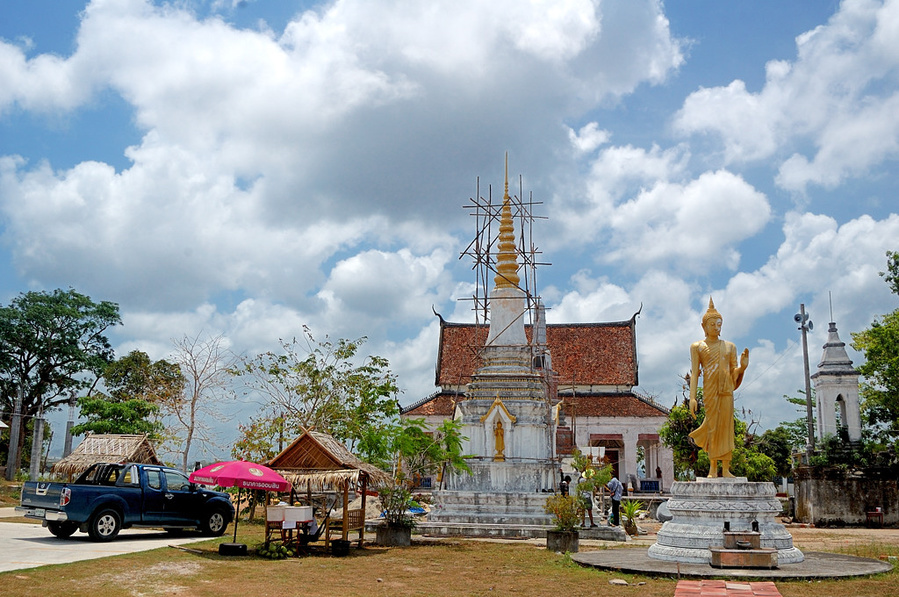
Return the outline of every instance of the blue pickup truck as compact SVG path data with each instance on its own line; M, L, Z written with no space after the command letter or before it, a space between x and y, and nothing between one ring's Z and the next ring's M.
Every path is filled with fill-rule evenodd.
M235 511L228 494L204 489L190 482L187 476L177 470L157 465L100 463L92 466L77 478L74 483L26 482L22 488L21 505L15 509L27 518L38 519L57 537L67 538L77 530L88 533L94 541L108 541L114 539L122 528L137 527L160 527L174 534L192 527L209 536L221 536L234 517Z

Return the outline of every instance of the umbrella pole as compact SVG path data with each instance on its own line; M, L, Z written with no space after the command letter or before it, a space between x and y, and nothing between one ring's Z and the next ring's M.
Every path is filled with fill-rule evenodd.
M240 498L240 492L241 488L238 485L237 504L235 511L234 532L234 537L233 542L236 543L237 526L239 518Z

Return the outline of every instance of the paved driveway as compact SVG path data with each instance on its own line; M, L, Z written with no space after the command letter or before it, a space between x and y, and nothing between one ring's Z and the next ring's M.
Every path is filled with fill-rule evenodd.
M78 533L67 539L56 538L45 528L38 524L0 522L0 572L92 559L154 549L171 545L180 545L204 540L209 538L193 535L181 537L173 537L160 530L129 529L122 531L118 538L110 542L100 543L91 541L86 533Z

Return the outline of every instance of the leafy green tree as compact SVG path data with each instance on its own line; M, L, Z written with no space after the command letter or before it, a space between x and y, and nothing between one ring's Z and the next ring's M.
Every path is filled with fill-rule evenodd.
M238 424L239 436L232 447L231 456L236 459L262 463L272 459L283 449L283 439L287 431L284 426L284 419L280 417L263 417L251 418L249 424ZM292 429L290 437L293 437Z
M72 430L72 435L81 435L86 433L107 434L146 434L156 440L163 425L154 419L159 411L158 406L141 399L132 399L121 401L112 401L101 395L95 394L79 398L78 403L82 417L87 417L87 421L74 426Z
M701 425L705 415L701 392L697 391L698 406L695 418L691 415L688 403L676 405L671 409L668 419L661 428L659 434L663 444L672 449L676 479L687 480L699 474L704 475L709 469L709 462L707 454L693 443L688 434ZM738 418L734 420L735 445L730 468L734 476L745 476L751 481L772 481L776 476L776 467L773 460L759 451L751 435L747 433L747 424Z
M113 351L105 334L107 328L121 323L117 304L105 301L97 303L72 289L66 291L59 289L50 292L26 292L14 298L8 306L0 307L0 403L5 412L12 412L19 388L23 390L22 409L23 421L38 414L42 410L46 412L68 402L70 393L90 387L113 357ZM19 433L20 447L26 434ZM20 462L11 463L14 469L18 470Z
M367 339L363 337L356 340L316 341L308 328L304 328L305 338L304 346L295 337L291 342L281 341L283 354L268 352L244 361L233 373L248 379L248 387L268 397L270 412L283 413L288 426L300 427L325 432L344 442L353 450L357 442L370 433L373 427L386 432L385 422L398 414L396 376L390 372L388 360L377 356L369 356L360 364L356 364L358 351Z
M795 405L800 416L796 419L792 421L784 421L780 424L789 434L791 446L797 451L804 451L808 443L808 421L807 406L804 390L798 390L799 396L792 396L784 395L783 398L790 403ZM811 425L816 425L816 412L813 407ZM812 389L811 399L813 404L815 402L814 389Z
M702 401L701 387L697 392L697 400L699 404L694 418L687 403L675 405L671 410L667 420L662 426L659 432L660 438L663 444L671 449L673 453L674 474L676 479L685 480L695 476L701 451L692 441L689 434L700 426L704 419L705 413ZM708 463L706 458L706 468Z
M778 476L777 467L771 458L757 449L752 445L735 445L731 467L732 473L736 476L744 476L751 482L759 482L774 481Z
M382 425L369 427L358 443L357 450L362 459L384 470L390 471L394 479L410 479L418 475L431 474L441 469L445 472L456 471L469 471L462 449L462 442L466 439L461 434L461 422L453 420L446 420L432 432L423 419L405 419L395 416Z
M462 450L462 442L466 439L461 434L461 422L447 419L432 433L423 419L403 419L396 415L382 425L367 428L358 443L358 451L362 459L391 473L392 485L378 491L388 525L411 526L413 522L406 512L411 500L411 489L417 476L441 471L444 475L452 471L471 472Z
M571 455L572 459L572 467L579 475L576 486L572 491L585 492L593 492L601 489L612 479L613 472L611 463L603 464L599 462L593 462L591 458L581 453L579 449L574 449Z
M866 380L861 384L862 409L863 420L879 434L882 440L893 442L899 434L899 309L874 320L869 328L857 333L852 334L854 348L864 354L865 362L857 368ZM881 272L893 292L899 295L899 253L887 251L888 265L887 272Z
M885 280L893 293L899 295L899 252L889 251L886 252L887 260L887 271L879 273Z
M72 428L73 434L78 435L89 432L98 433L145 433L158 440L163 426L158 419L160 405L181 394L185 382L178 365L164 360L152 361L146 353L136 350L104 367L102 381L106 392L92 391L78 400L82 416L88 420Z
M776 474L781 477L788 477L792 472L792 453L799 447L794 443L794 439L789 429L781 425L773 429L766 430L762 435L757 438L756 443L759 451L769 457L773 462L775 466Z

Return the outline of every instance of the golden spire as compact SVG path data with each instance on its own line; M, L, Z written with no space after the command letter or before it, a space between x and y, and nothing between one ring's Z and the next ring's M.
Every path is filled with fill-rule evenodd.
M494 279L496 288L517 288L520 280L517 273L518 269L514 230L511 208L511 200L508 189L508 153L505 155L505 181L503 203L501 214L497 261L497 274Z

